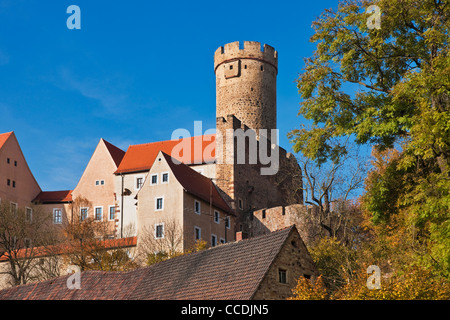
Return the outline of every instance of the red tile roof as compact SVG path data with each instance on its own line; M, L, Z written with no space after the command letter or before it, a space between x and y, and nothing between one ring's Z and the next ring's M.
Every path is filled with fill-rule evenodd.
M14 254L15 258L19 259L28 257L33 256L33 258L36 258L48 256L49 254L54 255L60 255L69 253L74 248L66 244L62 244L53 246L45 247L36 247L32 248L32 254L29 248L25 249L25 248L17 250ZM136 237L129 237L127 238L112 239L102 240L98 240L102 243L99 245L103 248L108 249L122 248L131 247L135 247L137 239ZM4 252L0 257L0 262L8 261L8 253Z
M107 141L103 139L102 139L104 142L112 158L116 165L117 168L125 155L125 151L124 151L117 147L113 145Z
M136 145L131 145L126 152L115 174L145 171L150 169L159 151L162 151L177 158L178 158L178 155L172 154L174 147L180 143L181 140L170 140L144 144ZM187 155L181 155L182 159L177 159L187 164L202 163L211 163L215 161L215 135L204 135L201 136L186 138L183 143L189 144L191 148L190 156L188 159ZM201 144L201 155L198 155L200 150L194 150L194 147ZM210 155L208 151L204 152L207 148L212 151Z
M211 179L199 173L183 163L174 164L172 157L163 152L162 153L178 182L179 182L187 192L209 203L211 200L213 206L223 210L228 213L232 213L231 209L220 194L217 188Z
M0 134L0 150L4 144L13 133L12 130L11 132Z
M264 235L236 242L226 244L202 251L173 258L147 267L125 272L86 271L80 274L81 288L77 290L68 290L67 285L68 275L34 284L23 285L0 291L0 300L23 300L27 299L42 300L158 300L223 300L227 299L238 300L247 300L253 298L269 269L283 248L292 232L298 232L294 225L287 228Z
M33 202L37 202L43 204L62 203L65 203L72 202L72 191L74 190L64 190L62 191L43 191L39 193L37 197L33 200Z

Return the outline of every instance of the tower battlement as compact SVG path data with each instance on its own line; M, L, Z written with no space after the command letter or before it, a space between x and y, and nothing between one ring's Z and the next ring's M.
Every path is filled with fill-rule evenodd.
M222 64L236 60L251 59L263 61L272 65L277 71L278 65L278 53L272 46L265 44L262 47L260 42L252 41L243 41L243 48L241 48L239 40L235 42L229 43L222 46L217 49L214 55L214 70L216 71L217 67Z

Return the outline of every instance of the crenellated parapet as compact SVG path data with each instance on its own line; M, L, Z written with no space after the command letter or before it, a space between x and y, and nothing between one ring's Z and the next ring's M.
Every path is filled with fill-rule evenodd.
M250 59L256 60L263 61L273 66L277 71L278 67L278 53L272 46L265 44L262 47L260 42L252 41L243 41L243 47L240 46L240 41L235 42L229 43L222 46L217 49L214 56L214 70L216 71L219 65L237 60L241 60Z

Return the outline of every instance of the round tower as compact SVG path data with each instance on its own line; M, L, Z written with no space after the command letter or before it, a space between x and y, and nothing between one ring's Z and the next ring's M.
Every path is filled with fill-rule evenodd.
M251 129L267 129L270 136L270 129L276 129L276 83L278 59L277 54L274 48L266 44L262 47L259 42L249 41L244 41L242 49L239 42L228 43L217 49L214 56L214 69L216 77L216 117L225 117L232 114Z

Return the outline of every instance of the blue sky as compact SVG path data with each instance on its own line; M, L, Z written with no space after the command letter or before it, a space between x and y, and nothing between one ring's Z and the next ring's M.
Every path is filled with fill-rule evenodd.
M48 191L74 188L100 139L103 138L124 150L130 145L170 139L172 132L179 127L194 131L194 121L203 121L204 130L215 127L215 80L213 68L213 56L216 49L228 42L248 40L271 44L279 52L279 70L277 82L278 127L280 131L280 145L288 150L292 149L286 134L304 120L297 116L300 100L295 81L302 69L304 58L311 56L315 46L308 41L313 32L310 24L327 8L335 8L338 1L166 1L40 0L0 0L0 132L15 132L30 167L42 189ZM73 4L81 8L81 30L70 30L66 27L67 7Z

